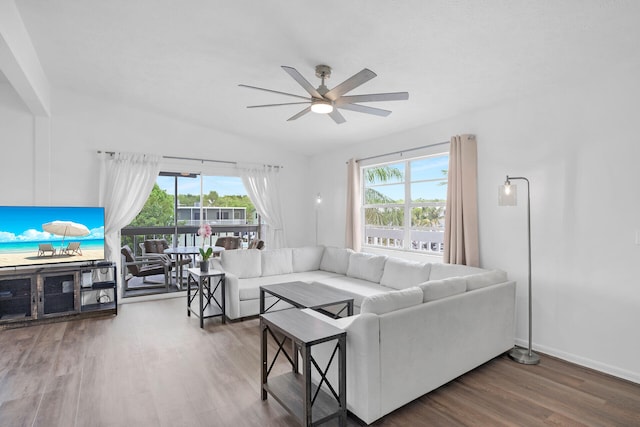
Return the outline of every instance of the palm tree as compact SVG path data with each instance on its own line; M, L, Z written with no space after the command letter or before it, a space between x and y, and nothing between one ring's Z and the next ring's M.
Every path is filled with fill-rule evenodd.
M416 227L435 227L439 225L442 217L443 213L442 207L433 207L418 207L412 209L412 225Z
M399 180L403 180L403 174L401 170L395 167L387 166L379 166L381 167L369 168L365 169L365 178L367 182L372 184L378 182L387 182L395 178Z
M395 226L402 225L403 221L402 210L394 208L367 208L365 211L365 223L370 225L391 226ZM395 179L402 180L404 175L401 170L397 168L389 166L379 166L381 167L367 168L364 172L364 177L369 184L385 182ZM373 188L366 187L364 196L365 204L392 204L397 202Z

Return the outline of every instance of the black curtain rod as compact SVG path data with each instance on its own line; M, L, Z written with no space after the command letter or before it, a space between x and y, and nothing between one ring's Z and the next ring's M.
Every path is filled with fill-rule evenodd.
M203 163L205 162L220 163L226 164L237 165L237 162L233 161L228 161L209 159L203 159L187 157L169 156L160 156L164 159L182 160L195 161ZM113 156L117 152L109 151L102 151L98 150L97 153L99 154L104 153ZM283 169L283 166L277 165L271 165L265 164L264 166L279 168Z
M423 146L411 148L383 154L357 159L354 161L359 162L364 161L396 154L404 154L402 153L423 149L451 143L449 141L446 141Z

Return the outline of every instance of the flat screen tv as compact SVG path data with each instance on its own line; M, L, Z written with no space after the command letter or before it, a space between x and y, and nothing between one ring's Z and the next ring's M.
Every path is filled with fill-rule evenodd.
M0 269L10 267L78 262L88 263L104 259L104 207L62 207L40 206L0 206Z

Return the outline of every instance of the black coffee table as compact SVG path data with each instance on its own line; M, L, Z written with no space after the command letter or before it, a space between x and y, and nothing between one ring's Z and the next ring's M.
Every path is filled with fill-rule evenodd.
M347 311L347 316L353 315L353 297L349 294L341 290L320 284L315 284L299 281L260 286L260 314L267 312L280 300L284 301L298 308L310 308L332 317L338 318L342 312ZM269 294L277 298L278 300L265 309L265 293ZM326 307L340 304L346 305L337 313L333 313L323 309Z

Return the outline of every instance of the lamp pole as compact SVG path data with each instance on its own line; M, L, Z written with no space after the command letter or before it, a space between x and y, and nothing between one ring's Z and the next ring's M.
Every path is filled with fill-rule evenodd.
M511 359L519 363L526 364L538 364L540 361L540 357L532 351L532 284L531 237L530 203L530 185L529 180L525 177L510 177L507 175L505 183L505 188L509 186L511 180L522 180L526 182L527 186L527 222L528 244L528 348L525 350L521 348L514 347L508 354Z
M318 193L315 199L315 241L316 247L318 244L318 230L319 226L318 215L319 207L322 201L322 197L320 193Z

